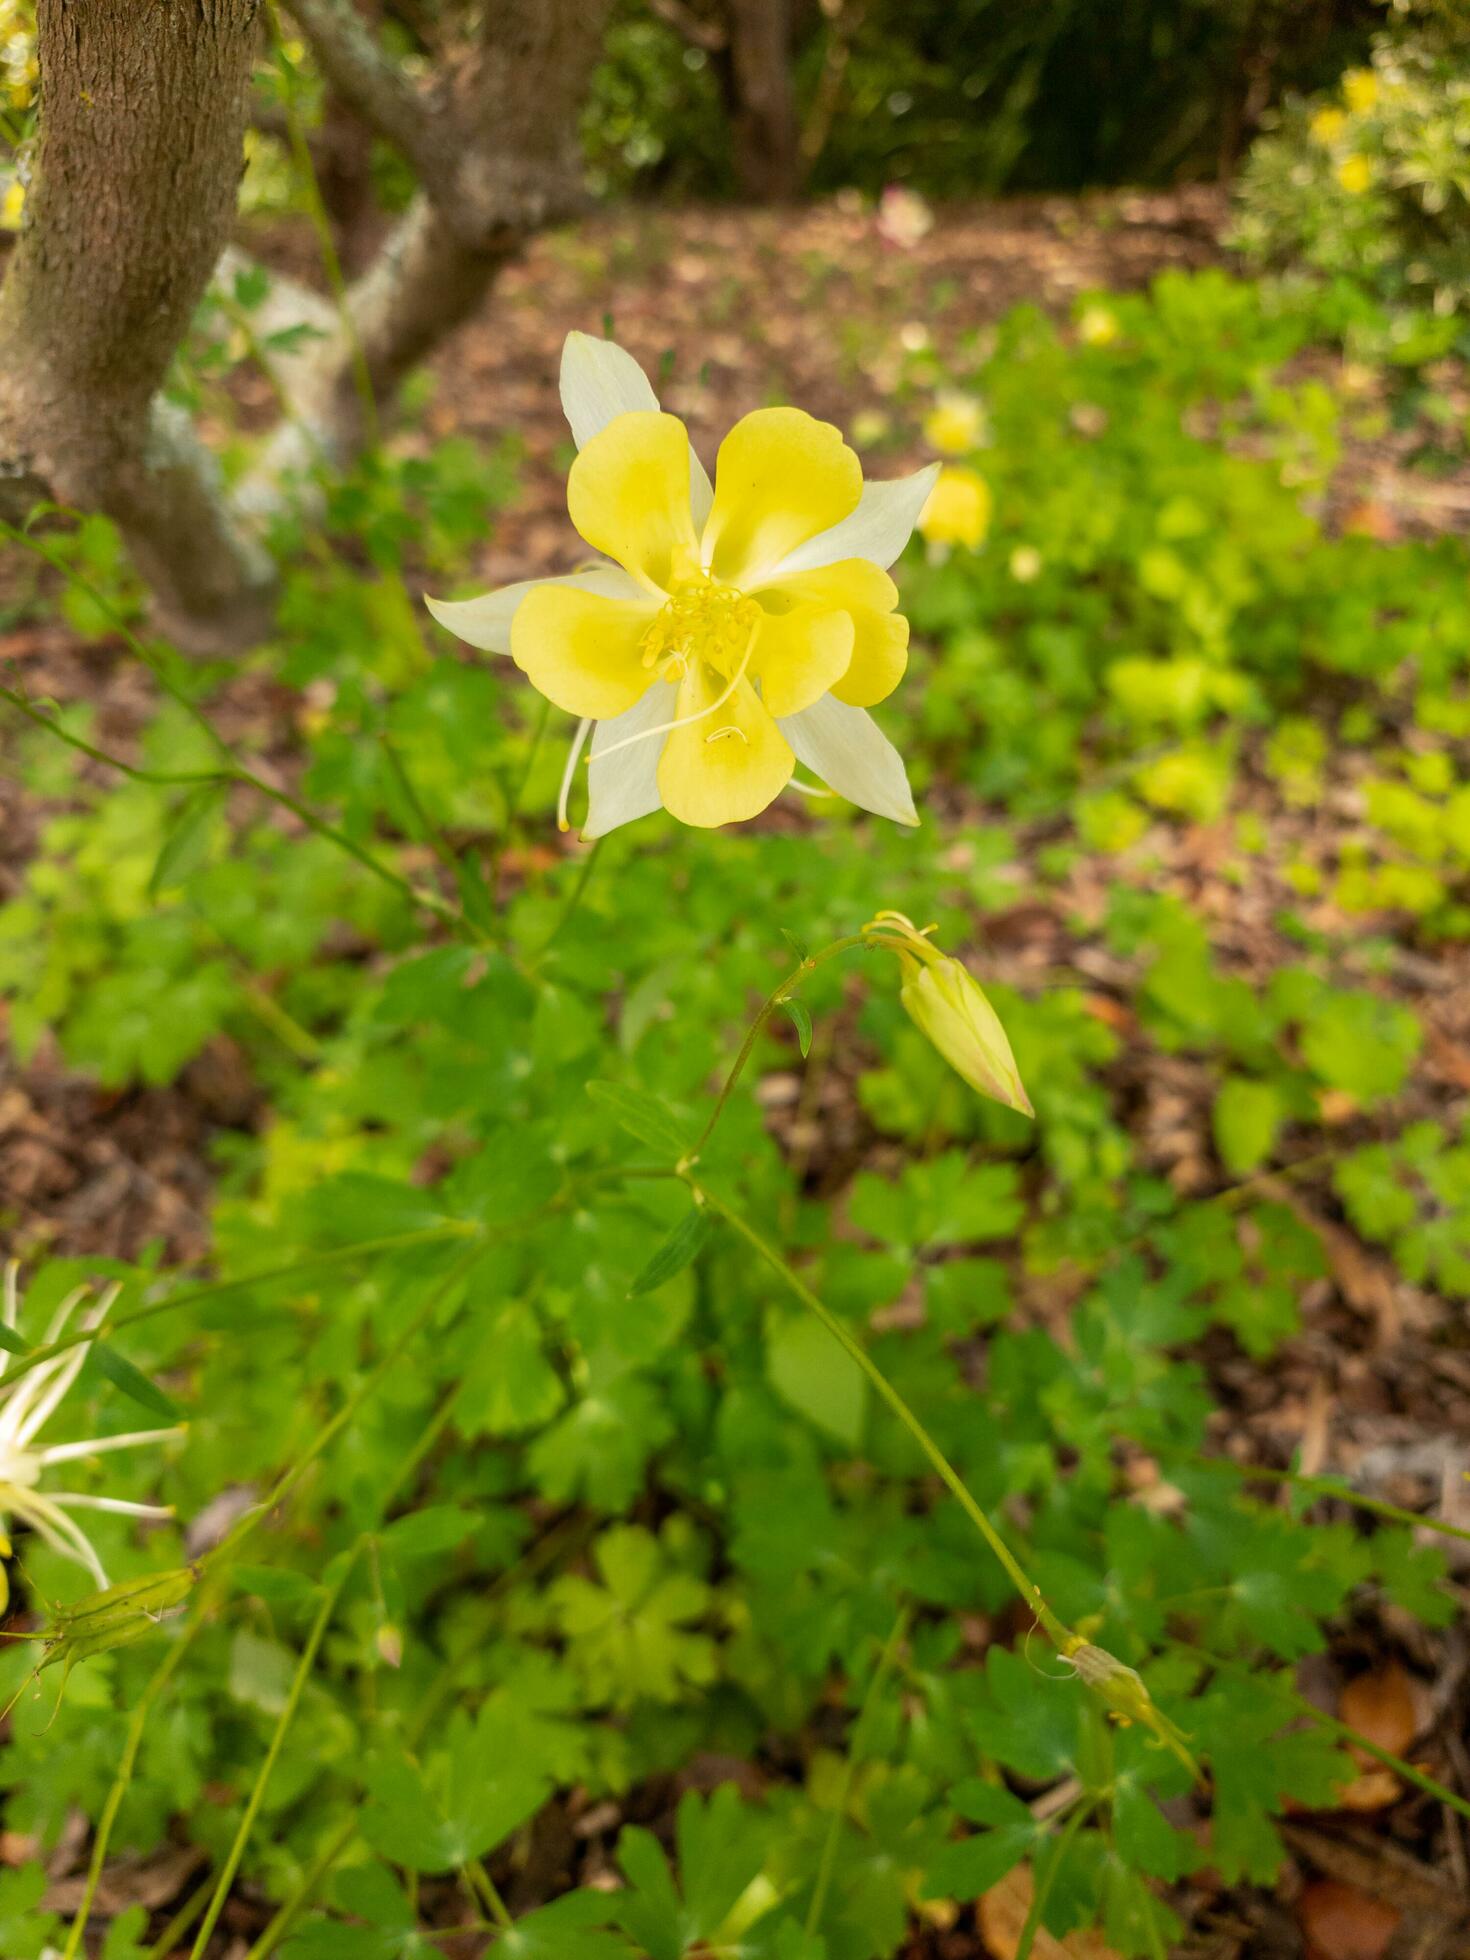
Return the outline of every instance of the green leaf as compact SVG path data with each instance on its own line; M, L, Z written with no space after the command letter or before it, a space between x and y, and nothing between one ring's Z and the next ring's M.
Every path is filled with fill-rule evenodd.
M786 996L778 1003L797 1029L801 1057L806 1058L809 1054L813 1036L813 1028L810 1013L804 1002L797 996Z
M706 1206L692 1205L635 1278L629 1288L630 1298L652 1291L683 1270L697 1257L712 1229L712 1220Z
M91 1346L91 1358L103 1375L124 1394L148 1411L169 1421L178 1421L179 1412L175 1403L132 1363L108 1343L97 1339Z
M1215 1140L1222 1163L1232 1176L1243 1177L1258 1169L1270 1157L1285 1110L1279 1090L1271 1083L1245 1077L1228 1077L1216 1096L1211 1117Z
M26 1343L12 1330L0 1321L0 1348L22 1357L30 1351Z
M868 1385L865 1376L828 1330L812 1317L806 1314L781 1317L767 1330L767 1377L784 1399L817 1426L849 1450L856 1450L861 1439L867 1405Z
M646 1092L613 1082L594 1080L586 1084L588 1095L627 1132L652 1148L677 1160L684 1155L687 1147L684 1136L672 1111L662 1101Z
M182 803L175 821L160 850L148 883L148 895L151 899L168 889L178 886L207 861L213 834L213 822L228 796L229 784L208 782L189 794Z
M370 1800L363 1813L362 1830L369 1843L392 1863L426 1873L449 1871L492 1850L538 1809L551 1784L538 1765L507 1760L462 1713L452 1722L449 1747L424 1768L406 1754L374 1765L366 1777Z

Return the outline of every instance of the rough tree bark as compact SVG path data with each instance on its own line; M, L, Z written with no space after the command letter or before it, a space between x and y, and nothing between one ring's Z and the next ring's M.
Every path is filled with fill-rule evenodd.
M238 185L257 0L39 0L43 132L25 228L0 291L0 509L13 517L44 497L111 515L156 595L162 624L184 645L200 651L230 651L258 640L268 622L274 574L250 531L292 469L349 462L369 434L360 381L386 406L404 375L481 303L499 271L535 230L570 213L580 201L576 119L600 42L608 0L486 0L470 41L455 46L426 85L412 83L387 56L350 0L296 0L291 9L332 87L414 166L422 188L378 256L348 289L340 315L317 295L297 295L322 337L276 367L290 409L231 508L221 496L210 460L185 423L156 398L169 361L228 238Z
M38 164L24 225L0 290L0 505L14 520L41 498L104 512L118 524L169 628L184 628L196 645L232 644L262 628L272 573L263 555L230 522L208 462L183 419L157 400L157 390L229 233L241 168L247 85L255 42L256 0L41 0L37 19L44 106Z

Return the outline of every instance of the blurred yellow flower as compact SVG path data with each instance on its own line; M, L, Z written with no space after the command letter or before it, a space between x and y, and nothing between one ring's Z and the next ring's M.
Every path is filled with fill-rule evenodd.
M991 516L993 500L988 485L978 473L968 467L949 465L942 469L920 513L917 527L925 540L932 545L962 545L972 550L977 548L985 537Z
M1009 560L1009 570L1013 579L1022 584L1034 582L1039 576L1044 566L1043 554L1033 545L1024 544L1014 547Z
M594 838L661 807L693 827L714 827L753 818L788 786L798 761L846 799L903 824L918 823L901 758L865 711L895 689L906 667L909 631L887 568L901 555L938 472L938 464L894 481L864 484L860 462L837 428L789 406L748 413L723 439L712 484L680 420L662 411L642 368L616 343L573 332L562 352L562 399L579 451L567 479L571 522L595 554L590 570L526 582L464 602L426 602L439 622L473 646L510 655L538 692L580 720L564 773L559 818L562 829L578 760L590 735L588 837Z
M1347 122L1346 111L1337 107L1322 107L1312 117L1309 124L1309 133L1313 141L1324 147L1330 147L1335 144L1342 134Z
M931 448L945 455L963 455L985 441L987 430L987 417L983 404L971 396L956 392L945 392L938 396L923 425L924 436Z
M18 230L20 226L26 197L25 187L18 177L9 183L0 199L0 229Z
M1337 167L1336 176L1341 187L1352 195L1361 195L1369 189L1373 181L1373 169L1370 159L1361 153L1356 152L1345 157Z
M1078 321L1078 336L1085 345L1096 348L1104 348L1113 344L1119 339L1122 330L1116 316L1107 306L1091 305L1085 308Z
M1376 74L1370 69L1356 69L1347 72L1342 79L1342 91L1349 108L1356 114L1363 114L1374 108L1379 96L1379 84Z

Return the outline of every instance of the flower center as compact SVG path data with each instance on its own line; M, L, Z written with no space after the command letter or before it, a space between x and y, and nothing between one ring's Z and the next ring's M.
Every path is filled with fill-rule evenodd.
M702 660L729 678L745 659L760 616L760 606L734 588L703 574L678 584L644 635L642 643L642 661L661 681L683 678L693 660Z

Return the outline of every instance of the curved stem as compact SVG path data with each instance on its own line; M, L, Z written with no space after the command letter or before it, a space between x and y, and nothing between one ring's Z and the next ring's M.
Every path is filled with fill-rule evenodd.
M803 959L764 1002L748 1030L707 1122L683 1161L686 1166L695 1164L718 1122L748 1062L761 1033L771 1017L804 979L822 965L856 947L869 947L882 942L866 928L858 933L843 936Z
M600 837L594 843L581 864L579 875L566 903L550 933L538 951L537 957L549 950L579 908L589 884L605 839Z
M325 1633L364 1542L360 1536L343 1559L337 1575L326 1589L297 1666L269 1746L197 1934L190 1960L202 1960L240 1865L271 1776L292 1723Z
M204 1622L196 1617L171 1645L136 1702L128 1726L123 1751L97 1827L83 1895L62 1952L62 1960L77 1960L99 1887L117 1817L133 1775L136 1760L150 1714Z
M698 1199L725 1220L774 1270L794 1295L812 1312L855 1363L919 1447L1001 1565L1021 1599L1059 1651L1069 1652L1080 1643L1070 1629L1056 1616L918 1416L843 1322L830 1310L776 1250L737 1210L685 1172L686 1181Z
M1202 1453L1190 1453L1187 1460L1202 1467L1225 1470L1248 1482L1285 1482L1294 1487L1325 1498L1334 1498L1369 1513L1409 1527L1421 1528L1470 1543L1470 1529L1456 1526L1432 1514L1418 1513L1361 1493L1331 1477L1307 1474L1286 1468L1236 1463L1228 1459L1208 1456Z

